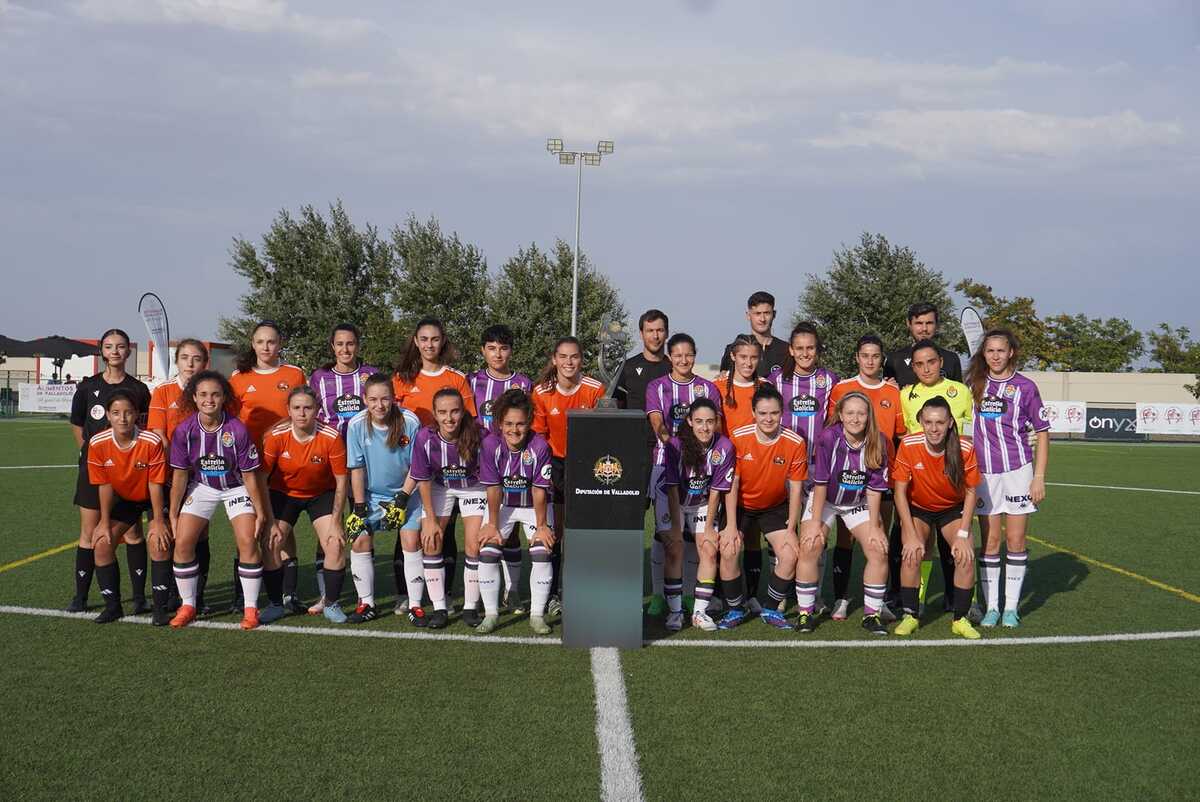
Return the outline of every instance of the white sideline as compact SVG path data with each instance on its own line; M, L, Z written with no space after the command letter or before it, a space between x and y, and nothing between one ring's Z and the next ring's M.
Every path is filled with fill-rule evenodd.
M1177 490L1137 487L1121 486L1110 486L1052 482L1046 482L1047 486L1083 488L1150 492L1172 494L1195 495L1200 495L1200 491Z
M0 470L15 470L38 469L63 468L71 468L78 467L77 464L62 464L60 465L35 465L13 466L0 466Z
M636 749L628 710L626 693L618 649L614 648L592 648L590 652L591 666L595 692L596 716L595 728L601 765L601 798L607 802L640 801L644 799Z

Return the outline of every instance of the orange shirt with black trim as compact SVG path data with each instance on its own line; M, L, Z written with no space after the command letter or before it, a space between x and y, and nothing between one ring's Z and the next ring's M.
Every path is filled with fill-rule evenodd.
M151 482L162 485L166 483L168 474L167 459L162 439L154 432L136 429L133 442L123 449L117 443L112 429L96 434L88 443L88 477L90 483L97 486L108 484L121 499L132 502L144 502L149 500L149 486Z
M721 412L723 433L732 440L733 433L743 427L754 423L752 400L755 391L760 383L765 383L763 379L758 379L752 383L742 384L735 380L732 390L735 405L728 400L728 373L722 373L712 380L717 387L721 394Z
M910 503L924 510L938 512L956 507L963 502L965 491L959 491L945 474L945 454L932 454L926 446L924 434L916 434L903 438L893 463L891 475L893 482L908 482L907 492ZM977 487L981 481L974 448L970 440L959 438L964 472L964 487Z
M779 434L771 443L762 443L759 439L756 425L750 424L736 430L731 438L737 458L736 474L739 478L738 507L751 510L765 510L783 503L788 497L788 482L803 482L808 476L807 449L804 439L791 429L781 426Z
M600 382L584 375L578 384L570 392L564 392L557 383L548 388L544 386L535 387L532 394L532 402L534 410L533 430L545 436L555 457L564 458L566 454L567 414L569 409L577 408L590 409L595 407L598 400L604 396L605 388Z
M257 369L235 372L229 379L239 405L237 416L245 425L261 454L264 434L282 419L288 417L287 398L292 389L306 384L305 374L300 368L289 364L283 364L269 371Z
M157 431L162 430L165 434L165 442L169 444L175 428L191 414L183 411L183 389L177 378L158 385L152 392L146 428Z
M870 399L878 428L885 438L890 459L895 456L897 439L905 436L906 430L899 388L889 383L881 381L876 385L869 385L861 381L861 376L856 376L837 382L830 394L827 406L827 420L832 424L837 402L849 392L860 392Z
M263 470L269 475L269 488L294 498L313 498L336 488L335 477L347 475L345 444L336 429L319 423L312 436L303 441L297 438L291 421L278 423L265 436L261 453Z
M433 425L435 421L432 408L434 395L440 390L448 387L456 390L462 395L466 412L473 417L478 417L473 393L466 375L454 368L445 365L437 371L431 373L422 369L411 382L405 382L398 376L393 375L393 388L396 402L415 413L422 425Z

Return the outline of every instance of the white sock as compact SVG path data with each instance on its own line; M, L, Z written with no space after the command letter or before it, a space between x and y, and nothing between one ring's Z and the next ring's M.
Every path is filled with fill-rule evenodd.
M685 597L694 597L697 580L698 562L698 552L695 542L684 542L683 580L683 587L682 592Z
M522 565L522 551L519 546L511 549L507 548L502 549L503 567L503 591L506 596L511 595L514 601L519 591L520 577Z
M447 608L445 594L445 567L443 558L439 555L423 555L423 569L426 588L435 611L445 611Z
M350 557L350 566L355 587L361 603L374 607L374 563L372 554L352 551Z
M999 554L985 554L980 557L981 573L981 584L984 596L986 610L991 611L999 609L999 590L1001 571L1001 559Z
M261 589L263 568L261 563L248 564L239 561L238 572L244 598L244 608L252 608L257 609L258 597Z
M501 579L501 552L499 548L494 546L484 546L480 551L477 586L478 592L482 599L486 616L496 616L499 612L499 603Z
M651 549L651 568L652 590L653 594L661 597L664 593L664 580L665 547L659 540L653 539Z
M173 571L182 604L195 607L197 598L199 575L199 566L197 561L193 560L190 564L173 564Z
M1028 551L1021 552L1008 552L1005 567L1005 599L1004 608L1005 612L1017 612L1027 568Z
M478 557L465 556L463 577L464 581L464 610L477 610L480 599L479 576L479 564Z
M544 616L549 597L553 574L553 567L551 562L550 550L542 546L532 546L530 550L531 564L530 584L531 592L530 615L537 617Z
M410 607L421 607L424 593L424 568L422 551L403 551L404 572Z

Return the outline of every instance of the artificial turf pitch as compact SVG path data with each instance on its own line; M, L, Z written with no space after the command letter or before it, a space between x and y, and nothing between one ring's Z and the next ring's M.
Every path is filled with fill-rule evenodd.
M220 798L596 799L602 791L589 653L555 645L327 636L323 618L292 617L281 623L304 631L170 630L0 612L4 738L0 753L0 798ZM1196 798L1194 743L1200 732L1200 639L979 647L845 648L646 648L620 654L645 798L958 799L1171 799ZM986 642L1051 636L1200 630L1200 496L1053 486L1031 526L1030 563L1019 631L986 630ZM3 566L75 540L78 529L71 468L0 469L0 607L62 608L72 593L71 548L8 569ZM1048 481L1200 492L1200 447L1055 443L1052 448ZM0 424L0 466L66 465L76 455L66 423L19 420ZM647 640L798 642L802 638L752 621L732 632L710 635L689 629L669 637L658 621L646 621ZM213 529L212 602L228 602L233 543L220 515ZM936 571L920 639L944 643L950 638ZM807 643L868 643L854 615L845 623L824 622ZM377 581L389 593L391 535L381 536ZM388 615L364 629L382 633L413 632L404 621ZM497 635L532 638L524 617L504 622ZM302 554L310 557L313 542L306 520L298 529ZM456 620L444 635L470 637L471 631ZM311 570L304 571L302 589L316 596Z

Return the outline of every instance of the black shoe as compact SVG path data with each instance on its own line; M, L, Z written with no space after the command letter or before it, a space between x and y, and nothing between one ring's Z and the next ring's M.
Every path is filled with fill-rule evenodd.
M372 621L378 618L378 612L376 607L369 605L360 605L354 612L347 616L347 623L356 624Z
M114 607L110 606L106 606L98 616L94 619L95 623L102 624L113 622L123 617L124 613L122 608L119 605Z
M816 627L816 614L805 612L800 612L796 623L794 627L795 631L799 633L806 634L814 632Z
M434 610L428 617L428 628L433 629L444 629L448 624L448 613L444 610Z
M288 596L284 598L283 605L287 611L293 614L307 614L308 610L308 605L304 604L297 596Z
M472 628L479 626L483 619L480 613L474 609L465 609L461 615L461 620L468 626Z
M165 608L153 610L152 621L152 625L157 627L169 625L173 615Z
M145 597L136 598L136 596L133 601L132 614L135 615L139 615L152 612L153 607Z
M882 621L878 614L872 614L874 615L864 616L862 620L862 625L863 629L872 634L882 636L888 635L888 631L886 626Z
M75 596L66 608L65 607L66 612L74 613L85 612L87 609L87 602L86 597Z
M410 624L417 628L426 628L430 622L424 611L421 607L410 608L407 614L407 618Z

